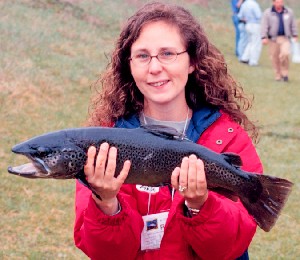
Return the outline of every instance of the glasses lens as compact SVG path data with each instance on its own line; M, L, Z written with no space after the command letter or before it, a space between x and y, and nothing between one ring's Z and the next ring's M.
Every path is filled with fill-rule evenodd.
M132 57L132 61L137 65L144 65L148 64L151 58L149 54L143 53L141 54L137 54Z
M159 61L163 63L170 63L176 60L177 54L175 51L164 51L160 53L159 52L158 57Z

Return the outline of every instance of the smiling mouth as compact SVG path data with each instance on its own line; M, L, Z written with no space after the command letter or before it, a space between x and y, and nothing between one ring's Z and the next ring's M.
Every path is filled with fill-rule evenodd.
M170 81L166 80L164 81L162 81L151 83L148 84L154 87L159 87L168 83Z

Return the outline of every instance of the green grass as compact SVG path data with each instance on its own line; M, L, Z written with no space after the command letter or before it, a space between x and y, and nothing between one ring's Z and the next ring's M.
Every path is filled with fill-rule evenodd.
M74 203L74 181L36 180L29 180L9 175L6 170L8 165L18 164L26 160L11 154L10 149L14 144L38 134L63 128L81 126L87 117L88 104L91 93L90 86L97 78L108 62L107 56L110 52L124 20L145 1L107 1L93 0L85 1L25 0L15 1L0 1L0 93L0 172L1 176L0 219L0 259L86 259L83 253L75 248L73 241ZM275 227L268 233L258 230L249 251L252 259L300 259L300 238L299 183L300 165L299 161L300 145L300 102L300 87L300 64L291 64L290 82L286 84L274 82L266 46L264 47L259 67L253 68L239 64L233 54L233 30L228 2L221 0L210 1L207 7L198 4L203 1L176 1L183 4L197 16L207 31L210 38L224 54L231 72L244 87L247 92L255 96L255 103L250 115L257 120L262 131L261 140L257 147L267 173L289 179L295 183L294 189L284 210ZM295 9L300 30L300 4L295 0L285 1ZM270 1L261 1L263 8L267 7Z

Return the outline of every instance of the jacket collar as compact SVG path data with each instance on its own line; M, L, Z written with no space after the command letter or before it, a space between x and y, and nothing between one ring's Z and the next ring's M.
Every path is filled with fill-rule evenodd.
M206 106L194 111L188 128L186 134L187 138L194 142L197 142L202 133L221 116L221 114L219 110L215 108ZM140 127L140 123L138 114L134 114L126 118L122 117L123 118L118 119L114 126L114 127L121 128L136 128Z
M287 12L287 9L283 6L282 12L280 13L284 13ZM273 5L271 11L277 13L278 13L275 8Z

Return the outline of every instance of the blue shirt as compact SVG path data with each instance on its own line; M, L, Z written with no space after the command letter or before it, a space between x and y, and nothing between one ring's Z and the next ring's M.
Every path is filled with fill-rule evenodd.
M232 0L231 2L231 6L232 12L233 14L237 14L239 11L239 7L238 9L237 4L239 0Z

